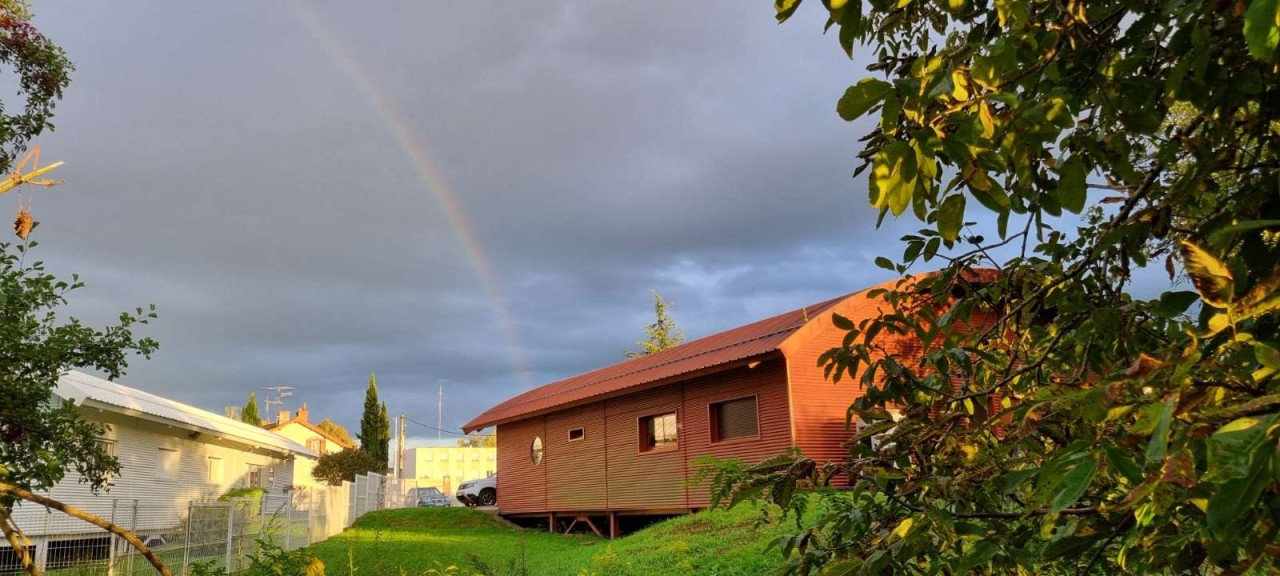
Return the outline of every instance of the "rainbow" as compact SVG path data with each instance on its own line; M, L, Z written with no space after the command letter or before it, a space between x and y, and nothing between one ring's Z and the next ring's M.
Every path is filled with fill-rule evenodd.
M450 229L465 259L473 270L487 297L506 340L511 363L523 389L531 389L530 372L513 319L487 256L479 243L451 185L440 167L432 158L425 143L410 129L411 124L400 109L339 35L327 24L322 16L309 8L304 1L292 0L285 3L289 11L314 37L366 99L392 138L403 152L417 173L418 177L445 214Z

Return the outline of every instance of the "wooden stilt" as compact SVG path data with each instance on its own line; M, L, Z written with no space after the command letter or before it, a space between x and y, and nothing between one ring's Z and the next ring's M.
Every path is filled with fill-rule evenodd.
M553 533L557 532L556 521L556 516L554 512L550 512L548 516L548 522L549 520L548 528L549 532Z
M582 522L588 526L597 536L603 538L603 533L594 525L589 516L583 515L577 515L564 533L566 535L572 532L573 528L580 522Z
M615 512L609 512L608 518L609 520L609 539L616 539L619 535L619 527L618 518Z

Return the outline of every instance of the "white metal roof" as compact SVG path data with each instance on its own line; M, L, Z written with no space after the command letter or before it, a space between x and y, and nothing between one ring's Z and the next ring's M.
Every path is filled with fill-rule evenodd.
M77 371L69 371L60 377L56 393L59 397L75 401L78 405L91 401L123 414L141 413L179 424L186 428L194 428L200 431L229 438L249 445L312 457L318 456L302 445L279 434L191 406Z

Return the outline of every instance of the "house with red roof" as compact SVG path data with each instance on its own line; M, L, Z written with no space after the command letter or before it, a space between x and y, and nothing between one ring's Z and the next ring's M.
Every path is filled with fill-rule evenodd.
M497 405L465 424L465 432L496 426L499 513L511 519L534 518L548 521L551 528L580 521L598 532L597 522L606 522L611 536L628 517L683 514L709 506L710 494L707 485L689 485L698 457L738 458L754 463L796 448L819 463L841 460L848 454L842 446L854 433L846 425L847 408L863 392L852 378L835 385L826 379L817 357L841 343L846 332L833 326L833 313L858 322L888 305L871 295L876 288L892 289L897 281L811 305L654 353L539 387ZM903 347L903 354L919 353L918 343L904 339L891 345Z

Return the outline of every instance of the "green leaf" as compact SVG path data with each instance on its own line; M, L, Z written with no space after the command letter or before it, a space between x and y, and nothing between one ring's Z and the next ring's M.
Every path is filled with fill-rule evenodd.
M1256 59L1266 61L1273 61L1277 47L1280 43L1280 0L1251 0L1244 16L1243 33L1251 54Z
M1164 460L1167 452L1168 439L1173 410L1176 403L1176 397L1170 396L1163 405L1146 450L1146 459L1148 463L1158 463Z
M944 199L938 210L937 228L942 238L948 241L955 241L963 224L963 219L965 211L965 196L961 194L955 194Z
M801 3L801 0L775 0L774 5L776 12L776 18L779 23L784 22L792 16Z
M1206 303L1217 308L1225 308L1230 301L1234 293L1234 279L1229 269L1215 257L1189 241L1183 241L1181 245L1185 268L1197 290Z
M1083 162L1079 156L1073 156L1063 163L1059 170L1060 177L1057 197L1062 207L1077 215L1083 210L1086 200L1086 170Z
M832 322L835 327L842 330L852 330L854 326L853 322L849 319L839 314L832 313Z
M880 256L875 258L875 264L879 267L888 270L897 272L895 266L893 262L887 258Z
M892 93L886 96L882 110L880 124L881 131L887 134L892 134L897 127L902 107L902 100L895 94Z
M893 89L892 85L887 82L873 78L865 78L855 85L849 87L837 103L837 111L841 118L847 121L852 121L860 117L873 107L881 102Z
M1208 477L1215 480L1224 480L1242 478L1248 475L1257 464L1255 460L1270 453L1269 434L1280 415L1272 414L1262 417L1246 417L1235 420L1222 427L1209 438L1208 447Z
M1196 292L1188 291L1169 291L1161 294L1158 304L1155 307L1155 311L1162 315L1172 317L1183 313L1200 298Z
M1051 505L1051 514L1055 514L1075 503L1085 492L1089 486L1097 470L1099 462L1096 457L1087 457L1080 460L1062 475L1061 485L1060 489L1053 499Z
M1264 488L1270 484L1271 478L1269 467L1274 452L1268 446L1259 457L1252 459L1251 467L1244 477L1231 480L1219 486L1209 499L1206 512L1208 529L1218 538L1230 539L1240 530L1239 521L1258 505L1258 499Z
M884 146L873 160L872 176L870 180L872 203L875 207L889 210L896 216L901 215L909 204L916 188L917 174L916 153L906 142L894 141Z

